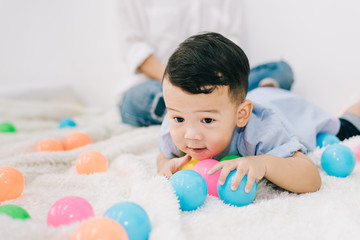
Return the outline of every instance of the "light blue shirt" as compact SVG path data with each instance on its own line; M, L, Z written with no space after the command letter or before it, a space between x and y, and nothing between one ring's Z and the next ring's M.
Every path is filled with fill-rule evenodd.
M297 150L306 153L312 151L316 148L316 135L320 132L324 132L336 135L340 127L340 120L301 97L291 92L277 88L257 88L249 92L247 98L253 102L253 109L252 114L246 126L241 128L235 127L230 144L223 152L213 157L218 160L228 155L236 155L251 156L265 154L269 154L280 157L291 157ZM166 158L179 157L185 155L176 146L170 136L168 118L165 116L160 132L160 147Z

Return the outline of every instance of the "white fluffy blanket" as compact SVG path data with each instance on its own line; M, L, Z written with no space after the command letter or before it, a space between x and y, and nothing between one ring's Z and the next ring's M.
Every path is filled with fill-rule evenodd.
M360 239L360 171L357 167L352 174L346 178L328 177L321 169L319 162L323 149L318 149L309 155L319 167L322 179L322 187L318 192L309 194L293 194L279 189L264 181L259 183L258 192L254 203L244 207L234 207L226 205L219 199L208 196L204 205L197 210L189 212L182 212L170 184L165 178L156 175L156 158L158 151L158 136L159 126L144 128L134 128L121 124L116 111L106 111L82 107L74 104L50 102L46 103L34 102L20 102L1 100L0 105L0 122L5 120L13 122L19 130L16 134L0 134L0 166L8 165L19 169L25 177L26 185L23 194L17 199L4 202L21 206L30 214L31 220L24 221L11 219L5 215L0 215L0 239L70 239L79 223L57 228L47 226L46 221L48 210L54 202L64 196L75 195L85 198L92 205L97 216L101 216L111 206L117 202L127 200L136 202L144 208L150 217L152 228L149 240L218 239ZM71 151L48 153L34 153L36 143L49 137L61 140L75 129L57 129L59 119L67 116L73 117L78 124L77 130L87 133L93 139L93 144ZM96 150L102 152L109 160L109 169L107 173L88 176L76 174L74 163L77 156L85 150ZM342 143L352 148L360 144L360 137L355 137Z

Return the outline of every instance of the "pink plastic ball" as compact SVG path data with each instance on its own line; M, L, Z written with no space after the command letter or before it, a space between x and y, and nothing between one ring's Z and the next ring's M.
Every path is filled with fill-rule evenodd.
M357 152L356 156L357 158L356 157L357 162L360 162L360 144L357 148Z
M217 188L217 184L220 174L221 171L220 170L211 175L208 174L208 172L213 166L219 162L219 161L212 159L205 159L207 160L203 160L196 164L193 168L193 170L197 172L205 179L208 189L208 194L214 196L218 197Z
M60 199L53 204L49 210L47 218L47 224L52 226L57 227L61 225L68 225L74 222L79 222L95 215L92 207L87 200L77 196L68 196Z

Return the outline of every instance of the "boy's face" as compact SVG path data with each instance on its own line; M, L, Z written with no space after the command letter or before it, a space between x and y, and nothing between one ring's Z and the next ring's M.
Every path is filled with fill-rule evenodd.
M228 86L219 86L211 94L193 94L186 92L179 88L171 84L166 77L163 82L163 94L167 110L169 121L170 133L174 142L179 149L195 159L200 160L206 159L222 152L227 147L230 142L235 126L239 124L239 118L242 114L239 114L239 107L243 104L236 106L230 99L228 92Z

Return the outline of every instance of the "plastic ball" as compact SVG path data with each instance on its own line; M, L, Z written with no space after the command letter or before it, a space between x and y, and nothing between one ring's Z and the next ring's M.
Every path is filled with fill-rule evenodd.
M75 121L71 118L67 118L69 117L66 118L62 118L59 122L59 128L72 127L76 127L77 125Z
M76 170L78 174L88 174L86 175L97 173L106 172L108 169L108 162L105 156L101 153L97 151L95 151L89 150L91 151L86 151L80 154L77 159L76 162Z
M345 177L349 175L353 170L356 162L355 157L351 149L346 146L339 144L335 144L326 148L322 154L321 159L321 165L323 169L328 175L332 176L341 177Z
M359 162L360 160L360 144L357 148L357 158Z
M191 160L183 165L182 164L181 170L186 170L184 169L192 170L194 166L198 163L199 163L199 161L195 159L192 158Z
M15 127L12 123L8 122L3 122L1 123L0 124L0 133L11 133L16 132L16 128Z
M317 146L321 148L326 146L329 145L335 144L340 142L340 139L334 135L333 134L323 133L319 133L316 138L316 146Z
M47 224L52 226L57 227L61 225L66 225L70 224L74 222L81 222L81 221L94 216L94 212L92 206L88 202L88 201L80 197L76 196L68 196L60 199L53 204L49 210L47 218Z
M3 201L18 198L22 193L24 189L25 185L25 180L21 172L15 168L7 166L4 166L0 167L0 201Z
M15 219L20 219L25 220L30 218L30 216L27 212L27 211L20 207L15 205L9 204L5 205L0 206L0 214L5 214Z
M169 181L172 185L174 189L180 204L180 209L185 211L189 211L194 210L201 206L204 202L206 198L207 194L207 186L205 181L203 177L198 173L192 170L181 170L172 175Z
M236 206L245 206L251 203L252 203L255 198L257 191L257 185L256 180L254 183L249 193L245 193L245 188L247 181L247 175L245 175L243 179L241 181L238 187L235 191L231 190L231 185L233 180L235 176L236 170L232 170L229 174L224 184L222 185L218 184L218 188L217 186L219 196L224 202L224 203Z
M197 165L194 166L193 170L197 172L203 177L206 182L208 190L208 194L213 196L218 197L217 188L217 183L221 172L220 170L211 175L208 174L208 172L215 164L219 163L219 161L212 159L201 160Z
M148 239L151 230L151 226L149 217L145 210L139 205L135 203L125 201L127 202L121 202L116 204L112 206L105 212L104 216L112 219L116 221L122 225L126 231L130 240L141 240Z
M129 239L125 230L121 225L112 219L104 217L95 217L87 220L82 223L75 231L71 239L74 240L115 240L113 239L120 240L127 240Z
M47 139L40 141L36 146L35 151L37 152L41 152L58 151L64 151L64 147L62 143L60 141L53 139Z
M241 157L242 157L241 153L240 155L229 155L224 157L219 161L221 162L222 161L235 159Z
M84 146L92 143L91 137L82 132L73 132L65 138L64 143L65 150L70 150Z

